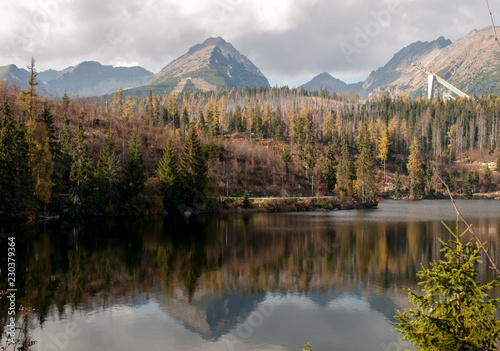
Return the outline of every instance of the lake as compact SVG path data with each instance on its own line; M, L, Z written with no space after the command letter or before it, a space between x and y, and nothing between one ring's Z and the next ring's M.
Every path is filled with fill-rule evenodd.
M410 307L405 288L417 289L416 273L421 265L440 257L439 237L449 238L440 220L454 227L456 215L450 201L395 201L385 200L376 209L295 213L266 213L192 217L188 219L167 217L140 220L122 217L85 220L79 222L57 221L30 226L2 227L2 233L16 237L16 303L38 309L31 314L27 330L29 338L38 341L33 350L300 350L309 341L314 350L391 350L409 348L392 329L396 310ZM500 201L483 200L456 201L464 215L484 240L488 241L492 255L499 261ZM2 275L0 288L7 289L7 240L3 234L0 242ZM0 303L0 322L6 326L8 315L7 302L3 299ZM484 264L478 267L482 280L492 279L494 273Z

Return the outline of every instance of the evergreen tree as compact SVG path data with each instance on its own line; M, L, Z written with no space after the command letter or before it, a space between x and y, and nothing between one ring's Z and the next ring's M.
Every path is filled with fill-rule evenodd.
M78 214L79 214L81 208L86 209L88 197L90 195L92 188L93 175L94 171L92 161L88 151L88 148L85 141L85 137L82 123L80 122L77 127L75 136L74 149L69 178L73 185L72 187L73 201Z
M0 142L0 199L1 213L4 214L9 213L14 206L15 199L12 194L14 187L14 180L13 176L15 171L14 154L12 147L14 145L15 131L15 127L12 122L10 108L6 99L4 102L0 117L1 117Z
M463 245L461 241L468 228L460 235L457 215L456 233L447 227L453 238L447 242L441 240L446 259L430 262L430 269L425 267L417 273L421 281L423 295L419 295L408 289L409 301L416 307L399 313L395 318L399 321L395 330L403 334L403 339L411 342L423 351L446 350L495 350L500 338L500 322L495 319L495 313L500 305L500 299L494 299L490 297L489 292L500 285L500 277L484 285L479 284L478 275L474 265L481 262L480 247L472 245L472 239Z
M315 135L314 126L312 118L312 114L308 106L304 106L298 116L296 117L294 125L295 129L295 133L299 159L304 163L306 170L306 177L308 176L308 172L312 172L315 166L317 155L315 143Z
M336 164L337 164L335 156L335 147L333 143L328 143L328 149L321 164L320 172L321 178L326 184L328 192L332 192L334 190L336 183Z
M473 178L473 183L477 185L478 183L479 185L480 178L478 170L477 169L474 171Z
M356 161L356 174L359 197L363 203L371 203L375 201L375 191L374 187L375 181L375 173L374 175L375 167L373 153L370 141L367 124L364 123L360 132L359 155Z
M49 203L51 197L53 184L52 185L53 161L53 155L51 151L50 139L45 120L49 123L51 122L50 114L46 108L41 121L37 119L36 110L38 103L36 88L37 83L36 80L37 74L34 66L35 62L33 58L29 68L30 72L28 89L25 95L27 97L28 109L27 133L26 135L29 146L30 162L31 173L33 177L35 189L34 189L36 197L45 205Z
M289 173L289 165L292 160L292 156L290 152L290 150L288 146L285 146L283 150L282 156L282 160L285 166L285 173L287 177Z
M231 118L230 123L229 129L234 132L239 132L241 133L246 131L246 120L244 124L242 115L241 106L237 105Z
M123 186L124 196L126 200L133 198L139 195L142 191L144 187L145 179L143 168L143 157L138 145L137 136L136 132L134 132L129 142L128 147L128 155L125 163L124 172L124 182Z
M488 165L487 164L484 176L484 180L487 182L491 182L491 172Z
M422 162L420 158L420 151L419 144L417 138L414 138L410 147L410 154L408 162L407 167L409 173L410 191L410 199L415 199L420 198L423 192L424 171L423 170Z
M254 103L250 109L252 116L251 132L255 134L256 136L261 137L262 135L262 129L263 123L261 115L260 107L257 102Z
M453 191L454 191L456 187L456 179L452 172L449 169L446 173L446 177L445 181L448 186L452 192Z
M186 192L189 196L197 192L203 192L207 179L207 166L206 161L203 155L202 148L195 128L191 127L189 130L188 135L184 143L183 150L180 161L181 167L181 178L184 184Z
M350 194L352 181L354 177L354 164L352 160L352 157L348 149L347 139L344 134L341 143L341 155L338 163L337 170L337 182L340 189Z
M25 217L32 215L35 207L33 195L34 191L33 179L30 172L29 163L29 147L25 137L25 127L20 123L16 126L13 121L11 115L10 107L7 100L4 100L3 108L0 113L0 211L0 215Z
M114 204L118 198L118 190L117 186L118 182L118 158L114 139L111 135L107 140L104 148L100 153L94 175L93 198L95 200L93 206L94 212L99 213L112 213L114 209Z
M164 207L170 212L177 211L178 207L182 201L181 184L177 162L177 160L172 143L172 139L168 139L161 159L158 165L159 178L162 188Z
M35 68L35 60L32 56L31 63L28 67L29 76L28 77L28 86L27 90L23 92L24 97L27 108L28 118L30 120L34 120L36 117L36 112L38 99L38 95L36 89L37 84L38 86L37 77L38 74Z
M208 132L209 135L213 137L218 135L220 130L219 123L219 112L216 101L213 97L207 104L205 108L206 123Z
M189 120L189 116L187 108L185 107L182 114L181 121L181 125L184 130L184 131L188 130L190 122Z
M49 140L49 147L50 151L54 158L58 158L60 151L60 147L58 139L56 135L57 131L54 125L54 117L51 113L47 106L45 106L41 116L41 120L45 125L47 132Z
M281 140L285 128L282 115L278 105L278 107L276 111L273 115L271 120L270 129L270 133L272 134L273 138L277 142Z
M463 187L463 194L466 199L472 199L473 197L473 195L471 185L469 182L470 181L465 181Z
M175 127L175 128L179 128L180 126L180 114L178 98L176 94L175 93L171 93L168 97L167 102L167 109L170 120Z

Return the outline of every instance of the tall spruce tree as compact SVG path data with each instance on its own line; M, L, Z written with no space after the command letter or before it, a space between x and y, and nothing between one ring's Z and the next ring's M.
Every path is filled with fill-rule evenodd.
M53 184L52 185L53 161L53 156L50 149L50 140L46 125L43 120L38 120L37 112L39 103L36 88L38 84L34 58L32 58L29 68L28 87L23 95L26 103L28 119L27 124L27 132L26 136L29 144L30 163L31 173L33 177L35 189L34 189L36 197L45 205L49 203L51 196ZM41 116L46 118L48 116Z
M161 184L163 197L164 207L168 212L175 212L182 201L182 196L181 181L176 157L170 137L167 141L162 157L158 165L158 169L159 179Z
M500 305L500 298L492 298L489 292L500 285L500 278L495 279L488 283L483 285L479 282L475 265L481 262L481 248L472 244L473 237L465 245L461 241L468 228L461 234L459 230L459 221L457 215L456 232L447 227L453 238L447 242L440 240L443 247L444 260L430 262L430 268L424 268L416 274L421 279L422 296L408 289L408 299L416 307L400 313L395 317L398 321L396 331L403 333L403 339L411 342L423 351L446 350L495 350L500 340L500 322L496 320L495 315Z
M77 127L75 135L74 146L74 150L72 155L72 159L69 179L72 183L73 200L77 214L80 214L80 209L87 209L87 201L92 189L94 169L87 145L82 123L80 122Z
M312 118L312 114L308 106L304 106L298 116L296 117L294 125L299 159L303 162L306 169L306 177L308 173L313 171L316 163L317 152L315 144L315 135L314 126Z
M143 167L143 157L138 145L137 136L136 132L134 132L129 142L128 149L128 155L125 163L124 172L124 182L123 187L124 195L125 199L129 199L138 196L142 191L144 187L145 179Z
M354 165L351 154L348 149L348 142L344 132L342 137L341 146L341 155L338 163L337 170L337 183L340 189L349 193L351 192L351 187L354 176Z
M94 201L94 210L98 213L110 213L114 209L114 205L118 198L118 156L116 152L116 148L113 136L108 136L104 149L100 153L94 175L93 197Z
M194 191L203 192L205 186L207 181L207 166L206 161L203 155L202 148L195 128L191 127L189 130L188 135L184 143L183 151L181 155L181 177L188 195L192 195Z
M29 76L28 77L28 85L27 90L23 92L24 97L27 108L28 120L35 119L36 117L36 112L38 99L38 95L36 89L37 84L38 86L37 76L38 74L35 68L35 60L32 56L30 65L28 67Z
M184 107L183 112L181 118L181 127L183 128L184 132L188 130L190 122L189 118L189 114L187 108L188 107Z
M335 147L333 143L328 143L328 149L321 164L320 169L321 177L325 183L329 192L331 192L334 190L336 183L336 168L337 162L335 156Z

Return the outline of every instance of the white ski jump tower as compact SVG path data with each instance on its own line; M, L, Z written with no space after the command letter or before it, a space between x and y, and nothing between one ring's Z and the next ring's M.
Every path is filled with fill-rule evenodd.
M427 75L428 79L428 98L433 100L434 92L434 81L435 79L442 85L459 96L463 98L470 98L470 96L460 90L436 74L429 70L420 63L415 63L412 65L423 73ZM451 95L449 97L453 98Z

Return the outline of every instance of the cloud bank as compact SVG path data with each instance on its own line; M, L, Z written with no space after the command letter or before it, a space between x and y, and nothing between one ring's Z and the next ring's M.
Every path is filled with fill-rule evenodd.
M38 70L61 69L84 61L93 60L116 66L140 65L156 73L172 60L185 53L192 46L212 36L221 36L254 62L273 83L288 84L306 79L325 71L348 82L364 77L385 63L400 49L416 41L431 41L442 35L454 41L474 29L481 29L491 24L485 3L466 0L445 0L437 2L432 0L384 0L380 1L358 0L345 1L325 0L147 0L140 2L129 0L19 0L15 2L4 1L0 7L3 19L0 23L0 65L15 64L24 68L32 56L36 58ZM500 24L500 2L490 3L495 20Z

